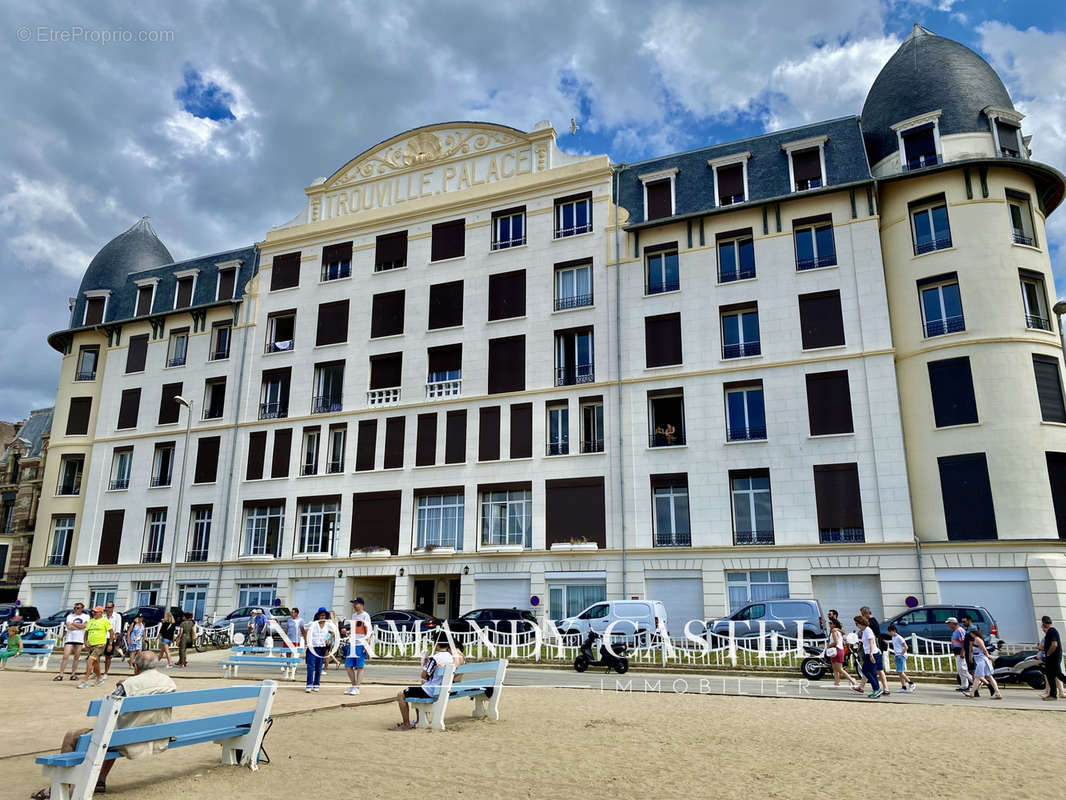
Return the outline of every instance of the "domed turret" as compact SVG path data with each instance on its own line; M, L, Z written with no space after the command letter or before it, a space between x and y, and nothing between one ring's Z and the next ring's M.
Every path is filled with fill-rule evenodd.
M897 137L891 126L901 121L940 109L939 136L972 132L989 132L989 121L981 112L988 106L1013 111L1010 96L998 75L982 57L962 44L940 36L916 24L908 37L880 71L867 96L861 115L861 121L871 166L898 150Z
M132 273L172 263L174 259L166 247L157 236L147 217L142 217L136 224L104 245L89 264L81 283L80 292L99 289L116 289L124 284L127 276Z

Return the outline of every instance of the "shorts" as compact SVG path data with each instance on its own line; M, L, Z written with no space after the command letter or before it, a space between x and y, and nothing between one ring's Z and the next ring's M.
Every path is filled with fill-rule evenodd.
M366 653L365 648L361 645L354 647L355 657L347 657L345 660L345 666L349 668L362 669L365 667L366 659Z
M165 645L169 645L173 643L173 639L161 638L160 642Z
M67 646L72 646L76 648L80 648L84 647L84 642L74 641L64 641L64 648Z
M89 653L89 658L97 660L104 655L106 644L101 644L97 645L91 645L88 647Z
M405 699L432 699L432 696L426 692L427 691L420 686L412 686L404 689L403 694Z
M893 654L894 665L896 673L905 673L907 666L907 655L901 655Z

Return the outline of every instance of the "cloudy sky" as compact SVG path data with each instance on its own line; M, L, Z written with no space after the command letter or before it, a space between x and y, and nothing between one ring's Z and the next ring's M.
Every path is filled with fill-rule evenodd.
M565 150L608 153L614 160L633 160L861 111L864 93L915 21L980 51L1002 75L1033 139L1034 157L1066 169L1066 26L1058 3L1009 0L761 0L659 3L600 0L589 2L305 2L39 2L6 4L0 12L0 56L6 73L0 87L6 134L0 138L0 253L4 280L0 322L0 419L15 419L54 400L59 356L44 342L47 333L67 326L67 298L76 292L85 267L101 246L145 214L177 260L259 241L270 227L293 217L303 206L303 187L382 139L421 124L460 119L488 120L529 130L540 118L553 120ZM1066 208L1052 217L1051 235L1059 295L1066 295ZM564 132L573 116L581 127L576 137Z

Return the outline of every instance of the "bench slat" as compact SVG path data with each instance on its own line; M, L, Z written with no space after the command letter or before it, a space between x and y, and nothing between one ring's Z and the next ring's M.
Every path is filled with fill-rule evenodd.
M247 711L173 722L118 729L111 735L110 746L114 747L200 733L225 727L232 727L244 725L250 725L255 715L254 711Z
M234 738L247 734L249 729L242 726L232 726L207 730L178 737L168 743L168 749ZM86 750L82 750L73 752L41 756L35 759L35 763L52 766L74 766L83 762ZM117 750L109 750L104 760L111 760L121 757L121 753Z
M261 690L258 685L194 690L150 695L141 695L125 698L122 707L122 713L172 707L255 698L259 696ZM102 700L91 700L87 716L98 716Z
M284 666L292 666L302 663L299 659L277 658L257 658L247 657L218 662L221 665L231 665L238 666L252 664L258 665L262 664Z

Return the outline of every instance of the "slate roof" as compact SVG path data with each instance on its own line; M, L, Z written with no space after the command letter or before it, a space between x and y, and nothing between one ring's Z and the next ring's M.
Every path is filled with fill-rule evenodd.
M90 263L85 273L78 294L97 289L113 289L121 284L130 273L174 262L171 254L156 234L147 217L142 217L138 222L103 246Z
M38 457L41 453L43 436L50 432L53 418L54 408L32 410L29 417L23 423L16 434L15 439L21 439L30 446L25 458L31 458ZM6 449L0 463L7 463L8 457L8 452Z

